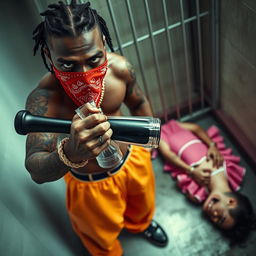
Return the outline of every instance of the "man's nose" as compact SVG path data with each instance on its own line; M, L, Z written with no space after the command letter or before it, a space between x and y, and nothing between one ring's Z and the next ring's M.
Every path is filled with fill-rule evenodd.
M77 72L87 72L90 68L86 65L82 65L78 67L80 68L77 69Z
M82 67L82 71L80 72L87 72L89 70L88 66L83 65Z

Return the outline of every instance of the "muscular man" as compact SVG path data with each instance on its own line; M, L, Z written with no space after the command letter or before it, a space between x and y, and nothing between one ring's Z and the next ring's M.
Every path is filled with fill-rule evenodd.
M152 116L149 103L137 84L133 67L124 57L106 51L106 43L113 52L112 42L105 22L94 9L90 8L90 3L79 4L72 0L70 6L63 3L49 5L47 10L40 14L46 18L38 25L34 32L35 47L34 54L40 47L43 60L49 71L41 80L39 84L28 96L26 107L31 113L44 116L67 119L72 119L70 134L59 143L57 143L60 134L52 133L37 133L28 135L26 146L26 167L34 181L39 184L58 180L64 176L67 184L67 207L73 228L92 255L122 255L122 248L117 238L121 230L125 228L134 233L141 233L153 243L159 246L165 246L168 240L164 231L157 222L152 220L155 206L155 185L149 151L141 147L119 144L125 160L116 168L102 169L94 158L109 146L112 132L106 116L121 116L120 104L125 103L132 115ZM82 110L87 116L82 119L75 113L76 108L83 105ZM93 100L102 112L88 103Z

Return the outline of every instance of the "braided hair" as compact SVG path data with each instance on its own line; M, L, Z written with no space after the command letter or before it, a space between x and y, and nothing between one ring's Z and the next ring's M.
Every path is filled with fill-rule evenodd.
M107 44L112 52L114 51L111 37L108 28L104 19L98 14L96 10L91 8L89 2L82 4L77 4L77 0L72 0L69 6L60 1L57 3L48 5L48 9L40 14L40 15L45 17L43 22L37 25L37 26L33 32L33 39L35 40L34 51L34 56L35 56L40 46L41 54L45 67L51 72L53 72L51 67L48 66L43 49L47 46L46 40L48 36L62 37L63 36L79 36L85 29L88 31L92 29L96 23L100 27L102 34L105 36Z

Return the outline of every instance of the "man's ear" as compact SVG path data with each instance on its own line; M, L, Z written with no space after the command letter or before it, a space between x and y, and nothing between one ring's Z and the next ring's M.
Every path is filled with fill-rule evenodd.
M44 47L43 50L45 55L50 63L53 65L51 57L50 52L48 47Z
M104 34L103 36L103 40L104 48L106 45L106 38Z

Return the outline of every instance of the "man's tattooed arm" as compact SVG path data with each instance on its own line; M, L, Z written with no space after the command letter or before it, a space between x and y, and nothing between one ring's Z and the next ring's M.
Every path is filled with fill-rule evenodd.
M58 134L48 133L32 133L27 136L26 147L26 156L25 165L31 176L33 180L37 183L41 183L58 180L60 178L68 171L68 167L61 162L58 155L56 149ZM49 92L44 89L35 89L29 96L26 103L26 109L33 114L45 116L48 114L49 98Z
M34 134L30 134L27 139L26 146L26 156L25 165L30 174L32 179L37 183L41 183L53 181L57 180L65 175L69 171L69 167L66 166L59 158L56 147L57 143L58 135L60 134L44 133L36 133Z
M137 82L134 68L133 67L127 60L126 62L126 68L127 72L126 80L127 88L125 100L126 105L128 106L130 110L133 115L137 115L152 116L152 112L148 101L146 97L138 85Z
M30 111L33 114L42 116L46 114L48 110L48 106L50 94L48 90L44 89L40 89L38 88L33 91L30 94L27 99L26 106L26 110Z

